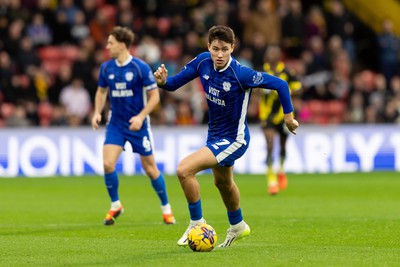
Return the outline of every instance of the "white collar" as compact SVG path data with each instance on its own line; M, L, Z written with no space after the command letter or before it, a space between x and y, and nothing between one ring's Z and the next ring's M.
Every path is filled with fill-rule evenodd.
M232 61L232 57L230 56L229 60L225 67L223 69L217 70L215 67L215 63L214 66L214 70L218 72L222 72L226 70L230 65Z
M121 64L119 63L117 59L115 59L115 61L116 65L120 67L125 66L132 60L133 56L131 55L130 54L126 61Z

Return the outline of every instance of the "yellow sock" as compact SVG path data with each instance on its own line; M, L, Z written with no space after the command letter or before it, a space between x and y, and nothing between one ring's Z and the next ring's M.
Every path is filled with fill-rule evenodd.
M277 181L277 177L273 171L272 167L269 166L267 172L267 179L269 184L274 183L278 182Z

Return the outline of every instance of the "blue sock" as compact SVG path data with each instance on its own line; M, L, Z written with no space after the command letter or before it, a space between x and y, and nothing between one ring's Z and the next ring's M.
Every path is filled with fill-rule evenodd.
M164 178L162 174L160 174L160 175L157 179L153 180L151 180L151 183L158 196L161 201L161 205L165 205L169 203L167 194L166 190L166 186Z
M118 190L119 184L118 176L115 170L114 172L110 173L104 175L105 181L106 186L107 190L112 202L119 200Z
M198 220L202 218L203 217L202 214L201 200L196 201L198 202L192 203L188 203L188 204L190 215L191 220Z
M240 207L237 211L231 212L229 211L227 212L229 221L231 225L234 225L242 221L243 219L241 208Z

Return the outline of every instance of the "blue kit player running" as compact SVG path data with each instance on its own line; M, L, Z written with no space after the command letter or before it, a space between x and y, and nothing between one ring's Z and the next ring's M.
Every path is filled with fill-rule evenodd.
M227 210L227 214L230 224L225 241L218 247L229 247L236 241L250 234L250 228L243 219L240 203L240 194L233 178L233 163L244 154L249 145L250 137L246 117L248 105L252 88L264 88L276 90L284 110L284 120L290 132L294 133L299 124L292 116L293 111L288 84L283 80L263 72L258 72L239 64L231 55L234 49L234 33L231 28L224 26L214 26L209 30L208 41L208 48L209 52L201 53L186 65L178 75L166 78L168 74L164 65L160 66L154 74L159 87L169 91L174 91L195 78L199 77L203 86L209 109L208 135L206 145L182 160L177 166L177 175L187 200L190 217L190 222L188 227L177 243L182 246L187 245L187 235L191 228L198 223L205 222L202 212L200 192L200 187L195 175L200 171L211 168L214 176L214 182L219 191Z
M112 59L102 64L99 73L98 87L95 98L95 108L92 123L93 129L98 129L102 111L109 95L111 109L110 118L107 126L105 140L103 148L103 162L105 182L111 201L111 208L107 214L104 223L106 225L113 225L116 219L123 211L118 192L119 181L115 167L117 160L127 141L131 144L133 152L138 153L145 173L150 177L152 186L160 199L164 222L170 224L176 223L168 199L164 177L157 168L153 154L153 144L149 114L159 102L159 91L150 67L143 61L132 56L128 50L133 41L134 35L128 28L116 26L109 35L106 48L108 49Z

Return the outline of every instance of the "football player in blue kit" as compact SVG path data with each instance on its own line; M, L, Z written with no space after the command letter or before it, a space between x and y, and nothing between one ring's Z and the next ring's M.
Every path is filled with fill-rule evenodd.
M130 54L129 49L133 41L134 35L132 31L125 27L118 26L113 29L108 38L106 47L109 51L111 59L102 64L99 71L98 87L95 98L95 107L92 122L93 129L98 129L101 121L101 113L109 96L111 109L103 149L103 162L105 182L111 202L111 207L106 216L104 225L114 225L116 218L124 211L118 194L119 180L115 167L117 160L124 148L126 142L130 143L134 152L139 154L144 171L150 177L151 183L161 202L161 208L163 215L163 219L166 224L172 224L176 222L172 213L168 198L164 177L157 167L153 153L153 141L149 115L159 102L159 91L153 73L148 64Z
M228 219L230 224L225 241L218 247L229 247L236 241L251 234L250 228L243 219L240 203L240 194L233 178L234 174L233 170L234 162L244 154L249 145L250 137L246 117L250 96L253 88L263 88L276 90L284 110L284 120L289 131L295 134L298 123L293 117L293 109L288 84L283 80L263 72L258 72L250 68L240 65L231 55L234 49L235 36L231 28L224 26L213 26L208 32L208 51L200 54L192 60L175 76L169 77L167 70L163 64L154 73L158 86L169 91L174 91L195 78L200 77L209 109L208 135L206 145L182 160L177 166L177 175L187 200L190 217L189 226L178 241L178 245L185 246L188 242L187 237L188 233L193 226L199 223L205 222L202 212L200 192L200 187L195 175L200 171L211 168L214 176L214 183L218 189L227 210Z

